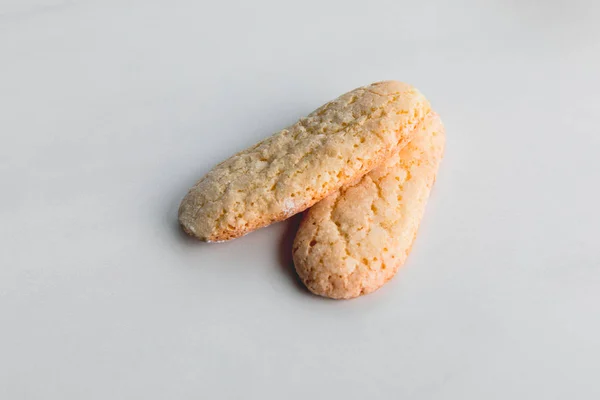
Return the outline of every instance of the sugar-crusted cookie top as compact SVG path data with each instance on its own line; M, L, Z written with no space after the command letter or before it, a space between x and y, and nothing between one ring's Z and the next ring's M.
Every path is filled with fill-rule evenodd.
M284 219L311 206L345 184L359 178L385 160L408 141L409 134L430 110L428 101L414 88L401 82L385 81L356 89L322 106L296 123L217 165L193 187L182 201L179 211L179 220L186 231L202 240L213 241L232 239L276 221Z
M357 183L336 192L312 207L307 213L301 224L294 243L294 261L298 274L309 289L319 295L335 298L350 298L371 292L380 287L395 274L399 266L404 263L416 234L443 152L445 140L444 128L438 116L433 113L415 129L414 138L409 144L379 167L367 174Z

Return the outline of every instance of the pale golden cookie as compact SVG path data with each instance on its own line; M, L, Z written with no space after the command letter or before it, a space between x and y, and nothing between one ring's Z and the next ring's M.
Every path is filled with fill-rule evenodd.
M413 132L411 142L380 166L363 177L358 183L345 187L321 201L308 210L301 224L294 243L293 256L296 269L301 279L310 291L321 296L339 299L353 298L376 290L392 278L406 259L416 235L422 215L442 157L445 141L444 129L440 118L432 112Z
M422 94L409 85L394 81L384 81L353 90L324 105L296 123L216 166L193 187L182 201L179 211L179 221L187 233L206 241L220 241L232 239L302 211L339 189L343 185L359 178L387 159L408 142L411 131L430 111L429 103Z

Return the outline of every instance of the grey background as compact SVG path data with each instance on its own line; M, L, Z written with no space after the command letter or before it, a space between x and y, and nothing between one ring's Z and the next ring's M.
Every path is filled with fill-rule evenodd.
M600 2L594 1L301 1L206 2L198 1L74 1L0 0L0 399L225 399L229 398L592 399L600 398L600 274L599 233ZM384 79L400 79L414 84L426 94L447 125L447 153L410 259L393 281L374 294L352 301L332 301L309 295L296 280L288 253L297 217L225 244L205 245L186 238L176 226L176 209L187 189L216 163L290 123L330 99L357 86Z

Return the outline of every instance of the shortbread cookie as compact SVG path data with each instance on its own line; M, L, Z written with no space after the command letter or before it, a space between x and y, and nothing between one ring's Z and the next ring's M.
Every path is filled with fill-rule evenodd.
M293 247L293 258L297 272L309 290L318 295L339 299L353 298L376 290L393 277L407 257L417 232L422 215L442 157L445 141L444 128L438 116L432 112L414 131L412 141L383 164L366 175L356 184L345 187L321 201L308 210L299 228Z
M411 131L430 111L429 104L422 94L408 84L392 81L385 81L356 89L324 105L296 123L216 166L193 187L182 201L179 211L179 221L187 233L206 241L220 241L232 239L290 216L306 209L349 182L358 179L387 159L408 142Z

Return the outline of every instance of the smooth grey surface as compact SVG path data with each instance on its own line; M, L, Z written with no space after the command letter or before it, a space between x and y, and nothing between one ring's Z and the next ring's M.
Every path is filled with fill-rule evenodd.
M0 0L0 399L377 399L600 399L600 188L600 126L600 3L596 1L361 1L248 2ZM258 231L228 244L205 245L184 237L176 225L176 207L188 188L214 164L292 122L328 100L355 87L382 79L400 79L416 85L428 96L447 126L448 150L410 259L394 280L377 293L352 301L330 301L309 295L297 281L289 258L295 220Z

